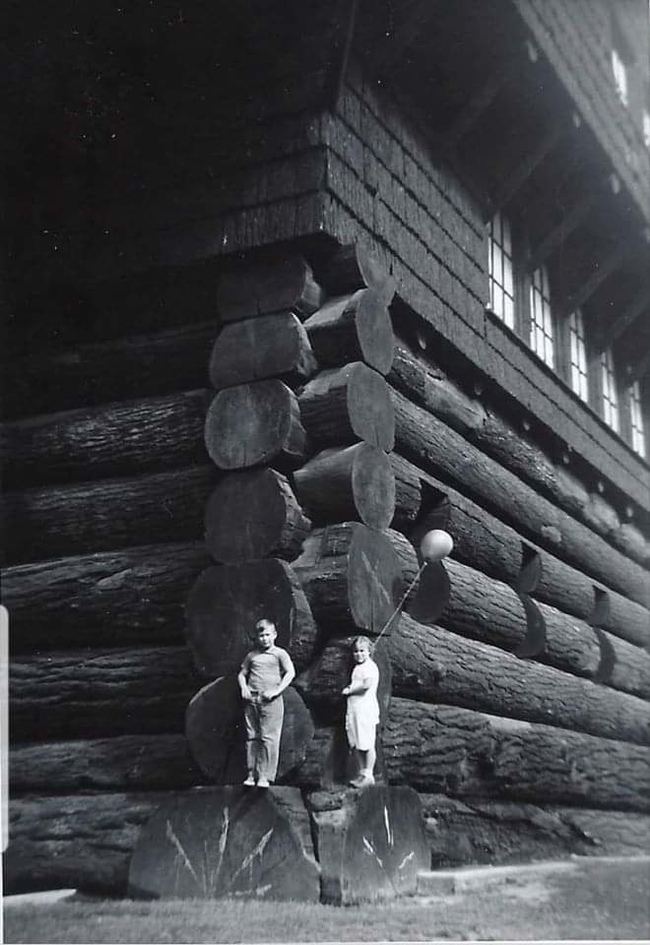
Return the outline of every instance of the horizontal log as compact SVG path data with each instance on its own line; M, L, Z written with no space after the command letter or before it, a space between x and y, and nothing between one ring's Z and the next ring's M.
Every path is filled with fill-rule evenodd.
M316 372L317 366L306 331L293 311L226 324L214 343L210 358L209 371L211 384L217 390L253 381L276 377L290 386L301 384Z
M517 529L522 534L574 566L646 607L650 602L650 589L645 569L625 557L592 531L565 513L443 423L434 419L429 412L411 402L396 390L391 394L395 409L397 450L409 460L424 465L425 469L458 487L489 511Z
M188 593L197 576L209 561L202 543L170 543L76 557L61 558L33 564L18 565L3 571L3 600L11 615L12 650L16 652L38 647L46 649L72 645L116 645L151 642L181 642L184 608Z
M205 441L208 453L218 467L225 470L234 470L262 464L275 464L284 471L295 468L305 460L307 446L305 430L302 426L298 402L291 389L279 380L273 379L231 387L220 391L212 401L205 419Z
M365 288L352 294L331 299L304 323L315 355L320 366L333 368L354 361L361 361L385 376L390 369L394 354L394 339L386 289Z
M393 469L385 452L367 443L363 442L344 448L332 448L319 453L293 474L298 497L316 524L328 522L358 520L373 528L385 530L393 519L395 508L395 480Z
M640 813L485 800L480 798L450 798L439 794L419 793L425 817L426 832L434 868L533 862L537 860L553 860L571 855L586 856L625 856L644 855L650 843L650 816Z
M650 749L544 725L499 718L464 709L393 698L382 737L387 774L392 783L404 783L423 791L448 794L454 796L489 797L538 803L569 804L625 810L650 811Z
M9 772L9 785L13 797L22 794L58 794L109 791L157 791L187 789L206 780L191 754L186 738L181 734L135 734L96 739L77 739L12 745Z
M203 442L205 414L211 394L203 389L176 394L39 416L7 424L4 429L3 455L7 457L5 468L5 488L23 488L32 485L104 478L203 464L207 458Z
M395 453L389 453L389 460L393 469L395 481L395 511L391 526L398 531L406 532L410 529L420 513L422 502L422 479L413 472L414 467Z
M384 535L358 523L342 523L315 530L304 541L302 554L293 563L293 567L309 601L320 630L324 633L350 633L352 628L372 634L378 634L391 616L401 595L402 575L399 560L389 539ZM392 623L393 630L399 622L396 618Z
M313 313L322 305L324 294L314 278L312 269L298 253L273 250L268 253L246 257L230 271L222 274L217 291L217 310L224 323L285 311L291 311L303 316Z
M311 528L311 523L304 513L286 477L271 468L256 468L230 473L222 476L210 497L205 509L205 536L207 549L217 562L234 563L266 557L279 557L290 561L299 554L302 542Z
M359 361L346 364L343 368L323 371L306 385L299 397L301 419L313 443L318 447L339 446L361 440L389 452L394 446L394 412L387 383L378 373Z
M197 384L208 387L208 360L219 327L217 319L148 334L133 335L123 338L74 346L55 353L48 351L21 360L19 369L10 365L5 389L3 409L5 417L12 418L49 413L109 403L119 400L168 395L175 391L192 390Z
M204 505L218 477L217 469L211 464L167 472L65 485L32 488L5 494L3 501L3 519L6 561L8 565L87 553L110 551L142 543L143 535L148 543L199 540L202 535Z
M43 889L66 888L111 895L125 895L127 890L129 862L142 828L162 802L170 797L170 792L136 792L11 799L9 810L9 829L11 841L4 855L4 893L8 895Z
M10 665L9 694L12 709L10 717L10 734L13 741L83 738L99 738L104 736L143 733L169 734L183 732L185 707L202 682L193 671L190 655L186 647L142 647L61 651L45 655L27 655L13 658Z
M307 598L293 569L284 561L274 558L234 564L209 567L198 576L187 598L186 615L186 637L198 671L202 676L212 679L238 672L244 657L254 643L255 624L263 617L274 621L277 631L277 645L287 649L298 670L312 659L317 633L317 628Z
M358 242L338 247L317 270L319 281L330 296L339 296L363 288L371 288L381 291L389 282L387 273L367 246Z
M650 705L636 697L531 661L525 661L487 644L464 638L438 627L424 626L403 613L398 631L387 637L386 644L393 669L393 690L396 695L421 701L442 702L506 717L553 725L621 741L645 744L649 742Z

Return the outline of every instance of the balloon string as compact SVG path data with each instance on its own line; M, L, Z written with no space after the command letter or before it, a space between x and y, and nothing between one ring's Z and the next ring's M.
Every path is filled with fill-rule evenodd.
M394 611L387 621L373 643L376 645L383 634L388 628L402 607L408 596L421 576L429 561L424 560L417 573L408 587Z

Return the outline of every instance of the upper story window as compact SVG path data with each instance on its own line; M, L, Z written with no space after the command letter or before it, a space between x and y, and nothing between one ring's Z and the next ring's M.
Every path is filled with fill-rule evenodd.
M514 275L512 251L512 236L510 222L499 213L490 222L489 239L489 256L488 261L490 306L493 312L507 324L513 330L515 326L514 291Z
M632 447L638 454L644 458L646 457L646 444L644 422L641 401L640 383L637 380L628 390L630 415L631 443Z
M546 266L540 266L533 274L530 289L530 345L533 351L550 367L554 367L555 359L553 321L551 306L549 277Z
M648 110L644 110L643 113L642 123L643 137L646 148L650 149L650 113Z
M589 399L588 373L586 347L584 319L582 309L578 308L569 315L569 359L570 383L573 390L586 404Z
M627 107L629 103L628 82L627 67L620 53L616 48L612 48L611 53L611 61L616 91L622 103Z
M619 407L616 376L613 356L611 348L607 348L601 354L601 372L603 417L605 421L617 434L620 429Z

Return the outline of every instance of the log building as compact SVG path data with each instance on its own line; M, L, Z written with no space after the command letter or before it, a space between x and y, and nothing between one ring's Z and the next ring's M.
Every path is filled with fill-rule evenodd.
M245 0L237 4L23 5L8 41L7 258L3 280L7 359L4 372L4 602L10 613L10 844L4 858L6 892L58 885L124 892L129 861L143 825L163 805L202 786L241 778L238 705L232 681L256 619L269 614L277 621L280 642L293 653L300 675L288 694L280 796L294 844L316 875L303 818L285 813L297 798L306 798L326 878L328 810L321 793L341 778L340 701L347 641L357 631L378 635L418 567L418 540L430 528L445 528L454 538L452 557L426 572L376 651L384 681L382 697L381 772L396 791L418 792L432 866L646 850L650 837L650 47L645 0Z

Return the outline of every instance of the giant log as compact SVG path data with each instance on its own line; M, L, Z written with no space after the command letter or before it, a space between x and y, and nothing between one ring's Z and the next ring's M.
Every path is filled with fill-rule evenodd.
M358 523L342 523L314 530L304 542L302 555L293 562L294 570L303 587L321 631L340 635L351 632L353 628L375 635L379 633L393 613L402 591L402 573L399 560L389 539L384 535ZM394 630L398 623L397 618L392 625Z
M425 467L482 504L486 509L518 529L523 534L574 566L646 607L650 602L650 588L645 569L628 559L588 528L565 513L443 423L432 418L431 414L407 400L402 394L393 390L392 397L395 408L397 449L408 459Z
M72 645L117 645L152 642L181 642L184 605L193 582L209 561L202 543L170 543L76 557L62 558L7 568L3 574L3 600L11 615L11 646L13 652L39 647L46 649Z
M217 562L234 563L267 557L279 557L290 561L299 554L302 542L311 528L311 522L305 515L286 477L275 470L263 467L229 473L220 478L205 507L205 537L207 550Z
M202 534L203 518L202 509L219 474L211 463L201 466L161 473L31 489L6 493L3 502L6 564L14 564L86 553L110 551L141 544L144 536L148 543L199 540Z
M288 650L298 670L304 667L312 657L318 632L308 601L297 576L287 563L276 558L234 564L209 567L198 576L189 594L186 610L186 637L198 671L205 677L212 679L238 672L244 657L254 643L255 625L262 618L273 620L277 630L277 645Z
M325 370L307 384L299 398L301 419L313 443L321 447L345 445L360 440L387 451L392 450L394 443L394 412L387 383L378 373L359 361L350 363L339 369Z
M538 803L589 805L620 810L650 811L650 749L541 724L494 717L466 709L393 698L382 735L386 771L391 783L409 784L418 790L464 797L489 797Z
M7 424L4 430L3 456L7 456L4 471L6 488L22 488L32 485L152 472L204 463L207 459L202 437L205 414L211 395L204 389L177 394L39 416Z
M390 370L394 354L393 331L385 291L367 288L359 290L350 296L344 296L331 299L304 323L318 363L326 367L337 367L352 361L363 361L381 374L385 374Z
M389 303L394 291L394 285L377 259L367 247L359 242L338 247L318 269L319 281L330 296L339 296L363 288L373 288L379 292L383 291Z
M300 255L291 252L262 254L256 258L249 257L222 275L217 291L217 310L222 321L226 323L282 311L290 311L303 316L313 313L322 305L323 291L315 281L311 267Z
M328 522L358 520L375 529L385 529L392 521L395 509L395 480L393 469L385 452L364 442L344 448L332 448L319 453L293 474L298 497L316 524Z
M270 379L223 389L215 396L205 418L205 442L208 453L218 467L225 470L235 470L263 464L275 464L284 471L296 468L304 461L306 453L306 434L301 422L298 402L292 391L280 380Z
M185 726L186 735L190 750L203 774L210 782L218 784L241 784L247 773L244 716L244 703L235 677L220 677L202 688L194 695L187 708ZM282 782L291 781L291 773L304 760L308 746L314 736L314 726L310 712L296 689L290 687L283 692L284 713L276 781Z
M297 788L275 787L262 791L237 787L200 788L161 805L140 833L129 867L129 895L135 898L158 899L217 899L222 897L318 902L320 897L320 870L315 858L308 813Z
M104 736L143 733L182 733L186 705L202 683L193 671L190 654L185 647L132 648L69 650L43 655L26 655L13 658L10 665L9 693L12 709L9 722L12 741L82 738L99 738Z
M389 453L389 460L393 469L395 481L395 511L393 520L391 524L394 529L406 533L417 519L422 507L422 481L414 467L396 453Z
M485 643L461 637L442 628L422 625L403 613L398 632L394 632L385 640L393 671L393 691L396 695L421 701L443 702L506 717L554 725L617 740L643 744L650 742L650 705L638 698L537 663L523 660Z
M291 386L303 383L318 369L306 331L297 317L291 311L225 325L215 341L210 357L209 370L211 384L217 390L249 382L276 377Z

